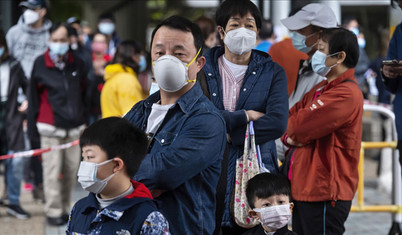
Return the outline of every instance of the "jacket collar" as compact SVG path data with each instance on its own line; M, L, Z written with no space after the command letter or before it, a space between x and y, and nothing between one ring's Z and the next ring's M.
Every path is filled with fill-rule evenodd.
M183 112L186 113L190 111L194 105L199 99L203 94L203 93L200 86L198 82L196 82L192 88L183 95L177 100L175 105L172 108L176 106L176 104L180 107ZM153 94L145 100L144 104L146 108L152 108L152 105L160 100L160 92L158 91Z
M113 218L111 219L119 220L125 210L145 201L153 199L151 194L147 187L142 183L131 180L134 190L131 194L117 201L104 209L99 213L104 215ZM88 206L82 209L82 214L89 214L91 211L99 209L99 205L94 193L90 193L84 200L85 200L83 204ZM132 200L135 198L137 200Z
M256 50L253 49L251 55L250 61L248 65L252 69L254 68L253 67L259 65L257 64L265 63L268 61L272 61L272 59L269 54ZM213 63L206 63L215 66L217 72L218 70L218 58L222 55L223 55L225 50L223 46L219 46L221 47L216 47L212 48L207 52L205 56L207 61L211 61Z
M56 68L56 67L50 56L49 51L49 49L48 48L44 54L45 66L49 68ZM74 62L74 59L72 54L69 50L67 53L67 63L65 64L69 64Z
M343 82L347 79L352 79L357 85L357 81L355 77L354 78L355 69L353 68L351 68L342 74L337 78L328 84L327 84L323 90L327 90Z

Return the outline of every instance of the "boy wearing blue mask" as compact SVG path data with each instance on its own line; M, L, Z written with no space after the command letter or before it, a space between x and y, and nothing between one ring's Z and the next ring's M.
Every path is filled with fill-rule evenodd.
M245 235L264 235L268 234L273 235L292 235L296 234L288 229L287 225L291 217L291 211L293 207L293 203L290 200L290 181L285 177L269 173L263 173L257 175L248 181L246 191L246 195L249 206L254 209L249 211L249 215L260 221L260 225L257 226L242 234Z
M167 220L158 210L149 190L141 183L131 180L136 173L142 161L146 154L147 140L144 133L130 124L127 120L117 117L98 120L84 131L80 139L80 145L82 149L82 160L78 173L78 181L84 189L90 192L88 196L77 202L71 212L67 228L67 234L90 234L94 233L107 234L170 234Z

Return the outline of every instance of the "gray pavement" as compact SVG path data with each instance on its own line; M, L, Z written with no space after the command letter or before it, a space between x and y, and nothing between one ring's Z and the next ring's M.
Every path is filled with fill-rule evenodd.
M10 217L6 212L6 207L0 205L0 234L10 235L39 234L54 235L65 234L65 226L56 227L47 225L46 222L43 210L43 204L35 202L34 203L31 192L24 192L22 189L21 201L22 207L31 213L32 217L27 220L19 220L13 217ZM377 235L388 234L392 221L392 217L390 213L350 213L349 217L345 225L346 229L345 235ZM391 201L391 196L384 192L376 189L376 178L375 174L376 162L366 158L365 175L366 179L365 184L365 201L366 205L370 205L389 204ZM77 184L74 191L73 198L75 201L83 197L88 194ZM0 193L4 186L4 179L0 174Z

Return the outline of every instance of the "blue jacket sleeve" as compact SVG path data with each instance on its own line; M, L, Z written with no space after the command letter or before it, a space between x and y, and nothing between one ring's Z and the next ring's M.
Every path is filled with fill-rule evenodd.
M265 107L265 115L256 121L254 121L254 124L256 144L262 144L272 140L274 140L282 136L285 131L287 126L288 114L289 109L288 107L288 103L287 84L286 75L282 67L274 63L272 82L270 87L267 101ZM244 140L246 125L247 120L243 125L239 127L232 130L231 137L233 144L238 145L244 145ZM240 111L244 112L243 110Z
M388 51L387 59L391 59L391 60L395 59L399 60L402 58L398 58L398 50L399 49L399 51L402 51L402 49L399 48L398 47L398 42L401 43L402 41L402 24L400 24L396 28L389 44ZM398 87L399 80L401 80L401 76L395 79L391 79L386 77L382 74L383 80L385 85L390 92L395 93Z
M148 154L143 161L134 179L141 181L151 189L171 190L176 188L188 180L192 178L210 166L215 162L222 159L223 154L226 142L226 131L224 122L218 114L206 113L193 115L185 122L181 130L173 142L168 146L163 148L158 152Z

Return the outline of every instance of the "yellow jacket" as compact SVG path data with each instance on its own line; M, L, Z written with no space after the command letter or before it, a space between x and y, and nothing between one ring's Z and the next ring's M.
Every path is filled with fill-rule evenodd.
M102 118L113 116L122 116L131 109L134 104L146 97L134 71L132 68L128 67L123 68L122 64L113 64L106 66L104 78L105 83L101 92L101 102Z

